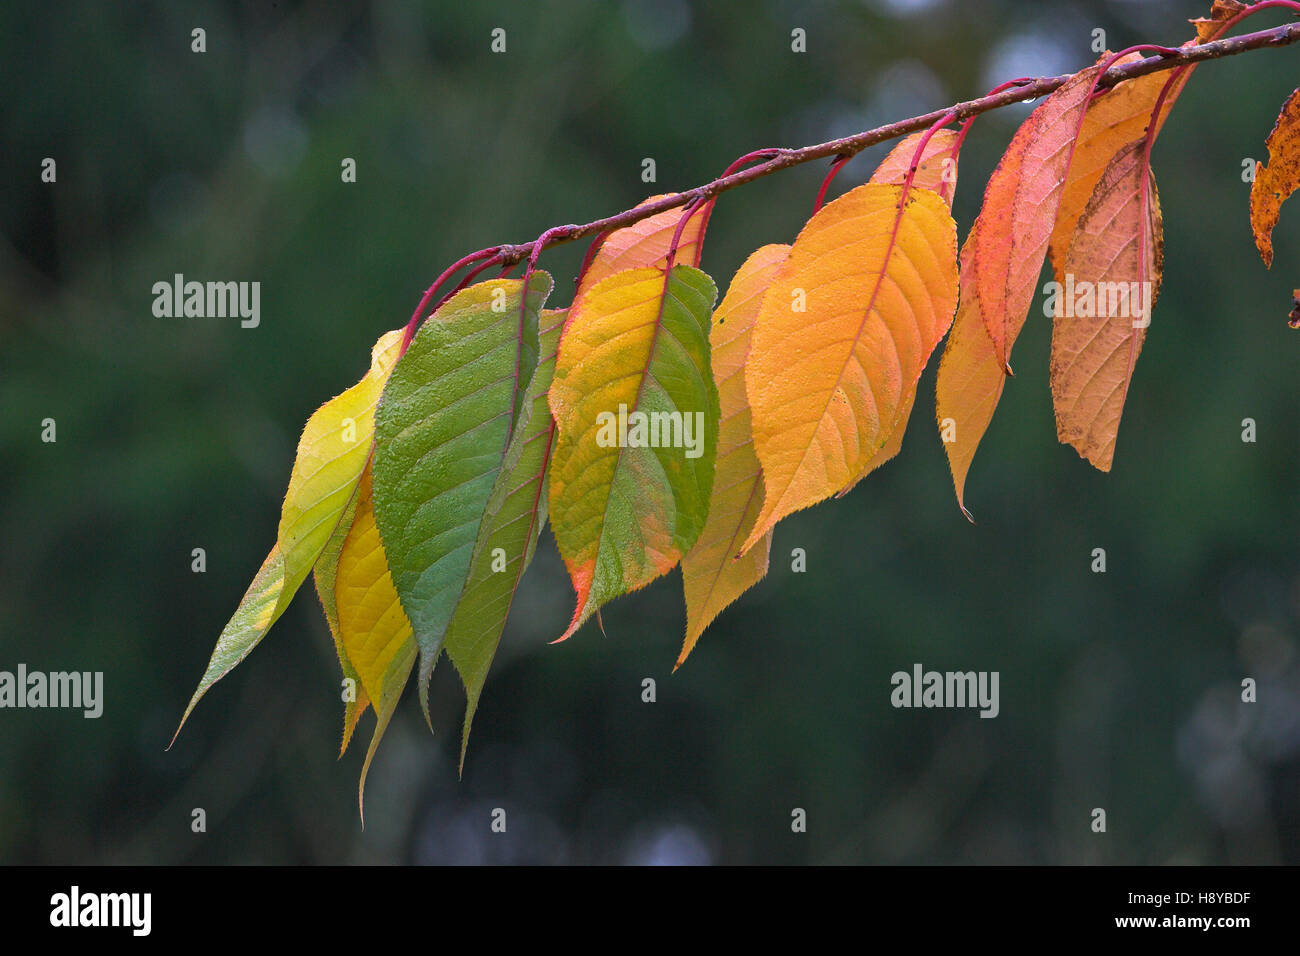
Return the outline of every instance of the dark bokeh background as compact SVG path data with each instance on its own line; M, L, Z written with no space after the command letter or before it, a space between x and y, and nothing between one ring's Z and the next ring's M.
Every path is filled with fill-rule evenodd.
M449 666L435 675L433 738L408 694L375 763L362 832L354 792L363 747L338 760L338 673L326 627L308 588L249 660L207 697L170 753L163 749L219 632L272 541L298 429L314 407L358 378L376 335L403 322L429 279L465 251L612 213L644 197L705 182L749 148L811 143L966 99L1011 76L1065 72L1091 63L1092 29L1105 28L1109 47L1185 40L1207 2L871 0L867 2L263 3L11 3L0 8L4 188L0 198L0 668L104 670L106 713L0 710L0 862L676 861L753 862L1300 862L1300 508L1300 336L1284 322L1299 275L1300 209L1285 209L1271 273L1258 261L1248 230L1242 158L1265 158L1263 140L1299 72L1300 48L1254 53L1199 69L1154 150L1167 230L1165 287L1132 387L1113 474L1099 475L1056 441L1045 373L1050 326L1036 310L1016 350L1016 371L967 486L977 527L961 518L933 425L931 368L901 456L850 494L781 523L769 577L720 618L680 673L670 674L685 623L678 573L606 608L606 637L593 625L556 647L573 597L548 533L520 592L477 721L463 782L454 765L463 695ZM702 263L723 285L756 244L790 240L807 216L822 168L801 167L723 196ZM912 666L1001 671L1001 715L891 709L889 676ZM151 285L174 275L262 282L262 321L153 318ZM983 184L1027 106L979 119L965 149L955 211L964 235L977 210ZM567 246L544 257L566 302L582 249ZM836 188L865 180L883 146L853 161ZM1259 703L1238 702L1242 677L1259 681ZM489 833L491 808L508 810L508 833ZM341 158L357 159L358 183L340 183ZM1108 833L1090 832L1091 808L1108 810ZM507 54L488 51L493 27L507 29ZM57 184L39 182L44 156L57 158ZM208 53L189 52L194 26L206 28ZM658 183L640 182L642 158L657 159ZM1094 547L1107 549L1108 573L1089 572ZM791 833L793 807L808 810L808 833ZM642 678L658 680L658 703L640 701ZM208 833L190 832L193 807L208 811ZM193 547L207 549L207 573L190 572ZM807 549L807 573L790 572L793 547ZM790 52L794 27L807 30L808 53ZM57 419L57 444L39 441L45 417ZM1240 441L1244 417L1258 422L1258 443Z

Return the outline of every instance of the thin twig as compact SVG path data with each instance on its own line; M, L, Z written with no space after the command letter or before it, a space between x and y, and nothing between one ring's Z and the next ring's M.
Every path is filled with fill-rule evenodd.
M795 149L782 149L771 159L688 190L663 197L609 217L548 231L548 247L631 225L659 213L691 203L712 199L721 193L782 170L816 160L844 155L852 156L873 145L926 129L949 114L952 122L1050 94L1070 80L1075 73L1037 79L1020 86L831 141ZM1107 89L1124 80L1258 49L1285 46L1300 41L1300 22L1184 48L1111 68L1098 79L1097 89ZM503 245L495 250L503 264L514 264L531 256L536 241L515 245Z

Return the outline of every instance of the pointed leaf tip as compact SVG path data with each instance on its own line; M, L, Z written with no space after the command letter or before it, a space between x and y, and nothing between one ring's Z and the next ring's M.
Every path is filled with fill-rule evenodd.
M472 285L453 296L425 322L391 375L376 413L377 445L374 466L374 513L401 606L410 620L419 649L419 698L429 726L427 695L429 679L470 573L475 545L524 400L524 385L531 379L538 360L538 315L553 286L549 274L537 270L527 280L497 279Z
M177 729L177 734L204 693L248 655L282 613L339 529L370 453L375 404L396 358L402 335L400 328L381 336L372 350L370 370L358 383L324 404L310 417L300 437L279 524L277 541L217 641L207 667Z
M710 335L711 364L719 395L720 423L714 480L705 524L695 545L682 559L682 577L687 613L687 626L683 648L674 669L681 665L713 618L767 574L771 532L767 534L767 545L753 549L742 559L735 551L751 532L763 499L762 471L753 449L753 438L744 373L753 328L765 294L778 268L787 260L790 245L765 245L751 254L738 270L723 300L714 313Z
M1079 220L1066 257L1065 270L1081 291L1060 310L1053 324L1050 375L1058 437L1101 471L1111 470L1120 421L1135 366L1159 292L1162 269L1162 222L1155 182L1146 157L1146 140L1139 138L1115 156Z
M461 740L460 774L463 769L473 719L520 581L533 557L541 529L547 518L547 480L555 429L546 397L554 374L559 337L566 313L562 310L547 310L539 318L539 358L531 380L526 383L524 398L496 484L491 492L475 545L467 580L448 628L443 646L466 690L466 707Z
M903 203L903 188L892 184L869 183L852 190L820 209L802 230L764 297L745 367L745 385L751 411L755 453L762 467L765 489L763 507L740 553L752 549L781 518L830 497L853 481L891 438L899 416L934 348L949 328L957 301L956 227L946 203L934 191L913 188Z
M712 483L718 431L718 395L709 362L708 326L717 290L709 277L691 266L677 265L668 273L653 267L623 270L599 282L571 311L562 335L549 401L557 426L549 490L549 510L556 543L570 573L577 599L574 617L561 639L568 637L603 604L668 572L696 542L705 520ZM660 440L653 438L662 426L668 434Z

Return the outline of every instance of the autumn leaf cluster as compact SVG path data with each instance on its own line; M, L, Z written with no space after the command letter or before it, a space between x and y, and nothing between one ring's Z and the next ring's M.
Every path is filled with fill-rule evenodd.
M1153 145L1192 71L1191 64L1102 87L1105 70L1141 57L1136 49L1102 57L1043 100L1019 127L986 187L980 212L960 246L951 207L968 120L957 130L951 118L901 141L865 183L820 206L792 242L762 245L743 262L722 295L700 265L714 200L685 203L599 237L566 309L546 308L554 283L531 259L523 275L468 284L440 302L411 335L398 328L378 338L366 376L316 411L302 432L274 546L221 636L187 711L258 644L310 573L332 633L346 687L343 749L367 708L377 715L366 768L413 672L427 719L429 677L442 654L453 664L468 694L461 755L516 589L548 520L577 597L572 617L556 638L568 638L610 601L681 567L687 622L679 667L711 620L766 574L773 527L785 516L846 492L899 452L923 371L942 342L933 408L962 511L968 471L1010 378L1012 349L1031 312L1045 261L1055 281L1049 378L1059 438L1101 471L1112 468L1119 426L1162 277L1163 226L1151 159ZM1251 192L1249 217L1266 264L1280 205L1300 183L1300 93L1297 89L1282 109ZM1218 0L1190 43L1206 42L1226 32L1246 7Z

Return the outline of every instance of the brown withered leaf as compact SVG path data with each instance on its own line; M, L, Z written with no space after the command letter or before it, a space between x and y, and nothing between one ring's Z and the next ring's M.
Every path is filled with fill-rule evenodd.
M1262 163L1257 166L1249 200L1251 225L1257 247L1265 265L1271 267L1273 259L1272 233L1279 219L1281 205L1300 185L1300 89L1296 89L1284 104L1266 142L1270 157L1267 165Z
M1225 22L1245 10L1248 5L1238 0L1214 0L1210 18L1195 18L1188 21L1196 27L1198 43L1206 43L1215 38L1221 27Z

